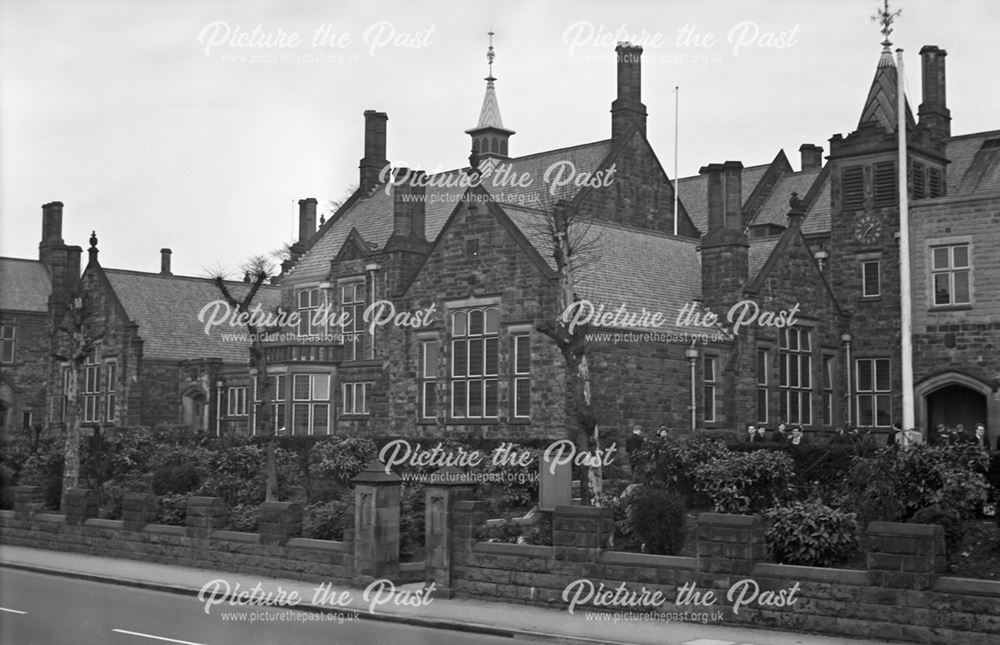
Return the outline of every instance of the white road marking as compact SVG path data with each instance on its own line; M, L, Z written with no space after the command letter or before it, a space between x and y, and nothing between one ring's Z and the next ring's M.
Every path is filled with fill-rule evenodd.
M158 636L121 629L112 629L113 632L136 636L183 645L204 645L204 644Z
M726 641L715 639L696 639L698 640L689 641L682 644L683 645L736 645L736 641Z
M0 607L0 611L12 613L22 615L26 615L27 613L28 612L24 611L12 609Z

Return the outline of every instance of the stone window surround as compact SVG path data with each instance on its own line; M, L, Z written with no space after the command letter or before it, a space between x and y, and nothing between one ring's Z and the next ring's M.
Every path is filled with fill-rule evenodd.
M925 239L924 246L926 260L924 268L926 283L926 301L928 311L933 312L967 310L974 308L976 299L974 283L975 279L975 247L972 235L961 235L930 238ZM939 305L935 304L934 287L933 248L951 246L968 245L969 303Z

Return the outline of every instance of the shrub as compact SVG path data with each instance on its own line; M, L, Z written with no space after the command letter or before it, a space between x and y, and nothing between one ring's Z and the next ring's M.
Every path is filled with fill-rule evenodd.
M484 541L498 543L519 543L523 542L522 533L522 525L508 518L504 521L496 524L487 525L480 535L480 539Z
M13 509L14 505L14 495L12 487L14 484L14 477L9 468L5 464L0 464L0 509Z
M376 456L376 446L370 439L358 437L318 441L310 448L308 459L308 474L311 491L311 499L316 501L336 498L349 484L351 479L363 470L366 465Z
M840 504L857 512L860 520L865 524L874 520L906 522L922 509L929 507L938 507L956 511L962 520L974 518L989 498L989 488L985 476L988 458L976 445L967 443L957 443L949 445L917 445L908 449L884 448L866 458L855 458L845 480L845 488Z
M232 446L214 453L211 464L211 469L204 481L198 487L197 494L222 497L229 508L240 504L258 503L264 500L265 488L264 457L263 451L259 446L248 444Z
M158 495L179 494L189 493L199 485L199 476L195 467L187 462L183 464L171 464L158 467L153 471L152 482L153 492Z
M725 446L716 439L699 435L676 439L672 437L663 438L655 437L646 441L641 449L633 454L632 458L639 482L674 491L684 496L688 505L697 506L709 500L697 500L694 471L699 467L727 454Z
M226 528L233 531L246 532L252 533L257 531L258 525L260 504L254 504L245 503L235 505L229 510Z
M816 501L808 502L795 502L789 505L769 509L764 514L769 523L764 535L768 548L777 563L811 566L830 566L847 559L857 547L858 525L855 514L832 508Z
M159 498L159 506L156 523L178 526L185 526L186 522L187 500L187 495L174 494L163 496Z
M629 516L629 497L643 486L639 484L631 484L619 495L604 494L599 500L600 506L612 509L615 529L612 541L612 548L621 551L640 552L642 543L633 533L633 528Z
M400 506L400 561L413 561L422 557L425 544L425 527L426 523L425 510L425 493L423 484L411 484L402 486Z
M28 457L22 466L19 476L18 484L38 486L42 488L44 508L58 510L61 503L63 468L62 444L58 441L52 441L42 449Z
M757 450L749 453L729 453L695 469L696 489L708 494L717 512L741 514L757 513L784 499L790 494L794 469L792 459L782 451Z
M311 504L304 508L302 529L303 537L315 539L330 540L342 540L344 529L350 522L348 516L354 512L353 496L349 494L339 498Z
M486 482L480 486L480 493L483 499L489 502L491 517L517 511L525 511L533 506L538 497L539 480L536 476L542 455L538 449L530 448L517 444L510 444L512 453L519 455L531 454L532 458L527 468L516 467L507 465L501 466L493 463L491 455L487 455L482 466L486 475ZM466 451L473 449L465 446Z
M628 517L632 527L632 533L644 543L648 553L666 555L675 555L681 552L685 539L685 508L683 498L676 494L660 488L643 486L630 495L628 501Z

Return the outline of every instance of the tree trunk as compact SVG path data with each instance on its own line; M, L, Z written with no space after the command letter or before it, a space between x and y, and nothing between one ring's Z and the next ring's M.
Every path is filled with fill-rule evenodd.
M65 425L64 448L63 456L64 460L60 507L65 513L66 507L66 497L68 490L79 486L80 461L80 439L81 435L80 418L78 407L79 366L74 364L70 371L67 392L67 417Z

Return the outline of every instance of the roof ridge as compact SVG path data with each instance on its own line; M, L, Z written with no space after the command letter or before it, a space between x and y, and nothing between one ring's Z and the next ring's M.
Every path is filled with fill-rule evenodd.
M991 130L952 136L947 139L946 143L950 143L958 139L963 139L979 137L983 137L991 135L995 135L1000 136L1000 128L995 130Z
M171 274L168 275L157 272L149 272L130 269L122 269L101 267L105 273L110 273L127 274L146 277L194 281L207 283L209 284L214 283L215 278L207 277L190 276ZM237 285L246 284L243 280L237 280L225 279L224 283ZM261 284L261 288L268 288L281 289L277 285Z
M45 263L40 260L34 259L24 258L20 258L4 256L0 256L0 260L7 260L25 262L29 262L36 263L44 265Z
M697 246L701 242L698 239L681 236L675 236L670 233L631 226L617 222L608 222L598 219L578 219L576 221L589 226L596 226L621 230L651 237L656 237L675 240L692 244Z

